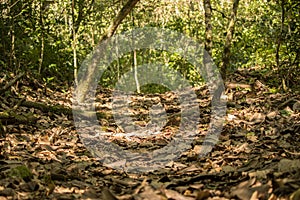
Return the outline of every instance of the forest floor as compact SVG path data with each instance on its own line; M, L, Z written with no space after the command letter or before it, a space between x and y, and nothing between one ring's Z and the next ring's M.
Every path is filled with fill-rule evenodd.
M94 155L93 149L87 150L75 128L72 113L68 110L72 109L72 90L62 86L52 87L46 87L26 75L5 91L0 98L0 119L2 123L0 133L0 200L11 199L89 199L120 200L131 199L138 200L146 199L165 200L240 199L244 200L266 199L270 200L281 199L300 200L300 94L292 91L280 92L268 87L264 82L251 74L242 71L229 78L226 93L228 97L226 120L218 142L210 153L200 159L198 155L210 120L210 101L206 87L198 88L195 92L200 100L199 107L201 116L198 136L192 144L191 148L182 154L178 159L168 163L165 167L152 172L134 173L105 166ZM111 109L111 91L107 89L100 89L97 94L97 112L102 113L98 119L105 131L111 133L109 137L112 142L132 151L150 151L167 145L180 120L180 115L176 115L180 110L171 92L159 95L147 95L143 97L137 96L132 102L131 107L136 117L136 123L145 127L149 120L148 116L150 107L160 101L167 113L168 121L161 134L143 138L129 138L119 135L123 130L115 124ZM10 81L3 78L0 81L0 88Z

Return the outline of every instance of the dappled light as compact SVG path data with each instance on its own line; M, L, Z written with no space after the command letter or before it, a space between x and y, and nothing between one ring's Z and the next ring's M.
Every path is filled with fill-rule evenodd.
M300 29L300 5L297 0L253 1L175 0L154 1L150 0L103 1L63 0L58 1L18 0L5 0L0 2L0 51L0 200L19 199L92 199L115 200L185 200L239 199L300 200L300 53L299 49Z

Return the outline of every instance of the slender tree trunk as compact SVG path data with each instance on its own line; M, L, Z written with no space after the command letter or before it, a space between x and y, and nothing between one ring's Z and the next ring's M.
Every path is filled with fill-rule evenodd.
M136 54L136 50L134 50L133 53L133 59L134 73L134 77L136 85L137 93L141 93L140 88L140 86L138 76L137 61Z
M15 36L14 29L13 25L12 25L10 33L11 35L11 46L10 61L10 66L13 67L16 65L16 60L15 45Z
M40 23L41 31L41 40L40 53L39 64L38 73L41 74L42 68L44 57L44 27L43 12L43 6L41 1L40 10L40 16L38 17L40 17L39 21L40 19L39 25Z
M74 75L75 84L76 86L78 85L78 81L77 77L78 73L77 58L76 43L76 33L77 29L76 31L75 20L75 0L72 0L72 34L73 38L72 43L73 55L73 59Z
M140 0L128 0L128 1L119 12L116 17L100 40L100 43L109 38L112 37L115 32L122 21L130 12L138 2ZM77 91L77 98L78 102L82 102L84 101L87 94L90 86L94 80L95 72L97 63L91 63L91 66L88 67L86 72L78 84Z
M205 49L208 53L211 57L212 55L212 26L211 19L212 15L211 2L210 0L204 0L203 5L204 3L205 19Z
M133 49L132 55L133 59L133 63L131 64L133 64L134 72L134 78L135 80L137 93L141 93L140 88L140 86L138 78L137 60L137 57L135 47L134 49L135 44L135 39L133 33L132 34L132 44L134 51ZM132 24L133 28L135 26L134 19L134 14L132 10L131 14L132 12Z
M213 62L212 61L212 37L212 24L211 20L212 16L212 12L211 1L209 0L204 0L203 2L205 14L205 48L206 52L204 52L203 57L203 62L206 74L202 75L208 80L212 80L215 79L214 74L212 67Z
M39 63L39 67L38 71L40 71L37 73L41 74L43 62L44 60L44 34L42 31L41 37L41 41L40 54Z
M213 115L217 115L219 117L212 117L209 130L205 137L205 141L202 146L200 151L200 155L205 155L212 150L213 146L218 140L218 135L216 135L215 130L219 130L222 129L223 121L223 116L226 114L222 112L223 107L225 103L221 96L225 88L219 74L217 74L213 71L212 48L212 25L211 21L212 13L211 3L210 0L204 0L205 18L205 50L203 60L204 65L205 69L205 74L204 75L207 81L207 85L209 89L213 92L212 97L211 104L214 106L220 107L221 109L215 109L219 111L214 111Z
M116 50L116 54L118 58L117 57L116 63L117 61L117 66L115 67L117 67L116 71L117 75L117 79L121 78L120 77L121 63L120 65L119 50L118 41L116 38L116 44L115 42L116 48L115 46Z
M14 18L13 16L9 16L11 17L10 21L9 25L10 23L10 31L9 31L11 38L11 47L10 52L9 65L11 68L15 67L17 58L16 60L15 44L15 33L14 29L15 31L14 22ZM8 9L8 13L12 12L11 11L9 7Z
M230 63L230 58L231 54L230 49L231 44L234 33L234 29L237 15L237 11L239 2L239 0L234 0L231 15L230 21L228 25L227 33L226 38L223 55L221 69L221 74L224 81L226 80L226 72L228 67Z
M119 49L118 42L118 38L116 38L115 42L116 54L118 58L116 61L117 62L116 71L117 74L116 75L118 80L120 77L121 71L121 67L119 55ZM116 16L118 13L119 8L120 10L120 3L118 2L114 2L113 0L113 4L117 4L117 9L114 10L114 15Z
M285 18L285 11L284 4L284 0L281 0L281 26L279 35L277 39L276 55L275 57L276 61L277 68L279 68L280 64L280 56L279 54L281 43L283 31L284 22Z

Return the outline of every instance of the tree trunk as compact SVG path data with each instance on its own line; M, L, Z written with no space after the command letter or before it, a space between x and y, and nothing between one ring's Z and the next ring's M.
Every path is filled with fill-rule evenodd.
M138 2L140 0L129 0L124 6L118 14L115 19L111 24L107 31L106 32L102 37L100 41L101 42L106 39L110 38L115 32L118 27L122 21L130 12Z
M95 71L97 67L97 63L92 63L89 67L88 65L87 71L84 75L79 82L76 90L77 92L77 100L82 103L84 101L87 94L90 86L94 80L95 76ZM139 0L127 0L129 1L125 4L111 24L105 34L101 38L99 43L101 43L105 40L113 36L113 35L118 27L122 21L130 12L134 7Z
M204 4L205 18L205 49L208 53L211 57L212 55L212 25L211 21L212 13L211 4L210 0L204 0Z
M39 64L38 73L41 74L43 64L44 56L44 28L43 9L42 3L41 2L39 13L39 24L41 28L41 36L40 53Z
M75 84L77 87L78 83L77 74L78 74L77 59L76 43L77 41L76 42L77 37L76 39L75 20L75 0L72 0L72 34L73 38L72 42L73 58L74 75Z
M225 44L222 61L221 72L222 77L225 82L226 78L226 72L228 67L230 63L230 55L231 57L230 48L234 32L234 30L236 19L239 0L234 0L232 9L231 16L227 31L226 39Z
M279 53L282 39L283 33L284 24L285 18L285 13L284 0L281 0L281 26L279 35L277 40L276 55L275 57L276 61L277 68L279 69L280 65L280 57Z
M133 32L132 34L132 45L134 50L133 50L132 54L133 60L133 64L132 62L134 71L134 77L136 85L136 89L137 93L141 94L140 87L140 86L138 78L138 72L137 65L138 67L137 60L137 53L135 49L135 40ZM135 25L134 20L134 14L132 11L132 27L136 26Z

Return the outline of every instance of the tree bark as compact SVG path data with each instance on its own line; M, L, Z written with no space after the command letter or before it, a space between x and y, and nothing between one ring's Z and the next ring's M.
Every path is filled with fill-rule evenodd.
M73 59L74 75L75 85L78 85L78 81L77 77L78 73L77 60L77 53L76 44L77 40L76 42L77 36L76 38L77 31L74 29L76 28L75 25L75 0L72 0L72 37L73 35L72 42L73 55ZM83 15L81 14L82 12L82 8L80 8L79 16Z
M129 0L120 11L113 22L111 24L106 32L102 37L100 41L101 42L106 39L110 38L115 32L118 27L121 23L123 19L127 16L138 2L140 0Z
M211 4L210 0L204 0L204 4L205 18L205 49L208 53L211 57L212 55L212 22L211 24L212 11Z
M39 64L38 73L41 74L42 70L43 63L44 59L44 21L43 17L44 13L43 11L44 11L42 3L41 2L39 13L39 24L41 28L41 36L40 53Z
M88 65L87 71L84 75L79 82L76 90L77 92L77 98L76 96L77 101L81 103L84 101L89 89L89 88L95 77L95 72L97 67L97 63L93 62L89 67ZM139 0L128 0L128 1L119 12L116 17L111 24L108 29L102 37L99 43L101 43L106 40L113 36L113 35L122 21L130 12L132 10Z
M222 61L221 72L221 74L224 82L226 79L226 72L228 67L230 63L230 57L231 55L230 48L232 41L232 40L234 33L234 29L237 15L237 11L239 2L239 0L234 0L231 15L230 21L228 25L227 33L226 38L223 55Z
M281 24L280 31L277 41L276 54L275 56L277 68L279 69L280 63L280 57L279 53L281 45L282 38L284 25L285 17L285 6L284 8L285 3L284 0L281 0Z
M136 48L132 48L134 49L132 53L133 61L132 65L133 63L134 74L134 78L135 80L137 93L141 93L140 88L140 86L138 78L137 59L137 53L135 49ZM132 24L133 28L135 26L134 19L134 14L132 11ZM132 35L132 46L135 47L135 42L133 32Z

